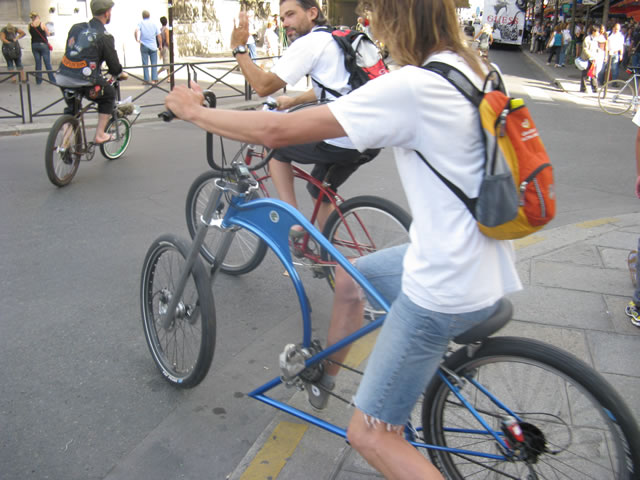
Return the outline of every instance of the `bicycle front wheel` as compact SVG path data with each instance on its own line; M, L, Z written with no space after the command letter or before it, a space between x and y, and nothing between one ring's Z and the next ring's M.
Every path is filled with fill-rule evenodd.
M631 412L606 380L587 365L566 352L535 340L509 337L496 337L487 340L475 353L469 354L468 348L461 348L446 359L444 365L463 379L462 393L493 429L501 435L501 419L506 413L470 383L470 379L477 381L521 418L525 444L510 460L502 461L429 449L429 455L436 466L450 479L480 478L552 478L629 480L637 478L640 466L640 436ZM470 412L437 375L426 389L422 409L423 432L427 443L497 455L503 454L495 439L486 433Z
M358 196L350 199L341 204L338 211L332 212L325 225L323 235L347 258L354 258L369 254L382 249L410 242L408 233L411 222L411 216L403 209L391 201L376 196ZM326 267L327 279L332 289L335 287L334 266ZM324 248L321 253L321 258L325 261L335 261Z
M622 114L628 111L633 104L636 94L634 86L631 82L627 82L620 80L613 80L605 83L598 93L598 102L602 110L609 114L616 115Z
M237 229L235 235L228 252L220 268L222 272L232 275L238 275L247 273L259 266L267 252L267 245L257 236L243 229ZM200 221L210 197L215 189L215 180L223 176L231 182L231 174L223 173L216 171L207 171L196 178L189 190L186 202L186 221L190 236L194 238ZM212 265L215 260L214 254L217 250L222 237L222 232L215 228L209 228L200 250L203 257ZM222 218L226 211L227 199L223 197L221 203L215 213L214 218Z
M115 136L115 140L106 142L100 145L100 150L103 156L109 160L119 159L125 152L128 147L131 140L131 125L128 119L124 118L109 119L104 133Z
M49 133L47 140L45 151L45 167L49 180L55 185L59 187L65 186L70 183L77 171L79 165L81 154L79 153L82 149L82 133L77 119L71 115L64 115L56 120Z
M163 322L172 298L176 295L175 289L190 249L185 241L171 235L166 235L158 238L149 248L144 261L141 280L141 309L145 337L154 361L167 381L182 388L190 388L196 385L206 376L212 361L215 345L216 327L214 302L210 287L209 276L200 260L196 259L176 308L175 316L170 325L164 327Z

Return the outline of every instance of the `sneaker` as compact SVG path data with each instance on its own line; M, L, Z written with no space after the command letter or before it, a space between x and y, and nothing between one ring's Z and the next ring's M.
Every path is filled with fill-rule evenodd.
M638 308L636 305L632 300L626 307L625 310L626 315L630 317L630 320L633 325L637 327L640 327L640 311L639 313Z
M629 252L627 261L631 279L634 288L637 288L637 273L636 269L637 261L637 250L633 250Z
M330 392L334 389L336 383L327 384L324 377L319 382L306 384L306 388L308 393L308 398L309 402L315 409L322 410L326 408L330 396Z

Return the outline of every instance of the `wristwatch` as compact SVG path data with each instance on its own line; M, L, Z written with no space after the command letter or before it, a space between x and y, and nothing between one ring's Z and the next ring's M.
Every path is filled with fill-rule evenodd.
M248 51L245 45L240 45L233 49L232 54L235 58L237 54L244 54L248 52Z

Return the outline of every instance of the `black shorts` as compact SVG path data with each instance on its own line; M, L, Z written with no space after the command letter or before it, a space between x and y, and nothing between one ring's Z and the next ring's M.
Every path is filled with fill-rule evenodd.
M364 164L376 157L381 149L370 149L362 153L354 149L347 149L328 144L324 142L314 142L305 144L295 145L276 149L273 156L274 160L289 163L294 162L304 164L315 164L310 175L319 181L328 183L333 191L337 192L338 187L344 183L350 175L356 171L360 165ZM309 182L307 188L313 199L317 198L319 194L319 189ZM328 197L323 197L323 202L329 202Z
M98 112L102 114L111 114L113 111L116 99L116 89L111 85L106 85L97 90L95 86L86 86L73 88L63 87L62 86L63 96L67 105L63 113L74 115L78 113L75 109L75 100L66 93L66 91L75 91L80 92L82 96L96 103L97 105Z

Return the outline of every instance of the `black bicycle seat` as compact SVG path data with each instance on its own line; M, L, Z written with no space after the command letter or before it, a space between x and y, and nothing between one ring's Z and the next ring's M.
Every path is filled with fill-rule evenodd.
M484 322L476 326L457 336L453 340L454 342L461 345L469 344L483 340L499 330L511 320L513 312L513 307L510 301L503 297L499 302L498 308L491 317L490 317Z

